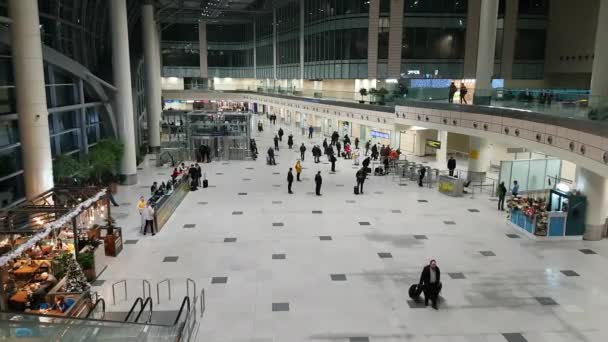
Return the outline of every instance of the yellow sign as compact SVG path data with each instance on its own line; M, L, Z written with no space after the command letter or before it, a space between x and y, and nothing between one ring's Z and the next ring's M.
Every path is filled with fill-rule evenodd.
M439 191L442 192L446 193L450 193L452 192L454 188L454 184L451 182L440 182L439 185Z
M476 150L471 150L469 154L469 159L476 160L478 160L480 156L480 151Z

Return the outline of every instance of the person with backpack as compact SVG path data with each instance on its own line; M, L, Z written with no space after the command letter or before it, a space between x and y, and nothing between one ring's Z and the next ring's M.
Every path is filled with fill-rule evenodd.
M303 161L305 160L305 156L306 148L303 142L300 147L301 159Z
M287 174L288 190L288 194L293 194L292 190L292 186L294 179L293 173L292 172L292 168L289 168L288 175Z
M335 144L337 151L337 155L340 156L340 152L342 147L341 143L338 141L337 140Z
M504 206L505 198L507 193L507 189L504 183L505 182L501 182L498 187L497 191L498 201L498 210L500 211L504 211Z
M337 158L332 154L330 157L331 167L331 171L334 172L335 172L335 164L337 160Z
M291 133L288 137L288 148L291 149L292 149L294 143L293 140L293 136Z
M376 144L374 144L371 149L371 153L372 159L377 160L378 158L378 148Z
M300 161L297 161L295 165L295 167L297 179L298 183L300 180L301 182L300 177L303 168Z
M372 141L368 140L365 145L365 156L367 156L369 152L371 146L371 142Z
M357 186L358 192L359 194L363 194L363 185L366 178L366 175L367 173L365 169L361 169L357 171L356 176Z
M327 140L326 137L323 141L322 147L323 145L323 150L326 151L328 146Z
M274 153L274 151L271 146L268 150L267 155L268 153L268 165L276 165Z
M273 138L275 149L276 150L278 151L279 149L279 139L277 135L276 134L274 138Z

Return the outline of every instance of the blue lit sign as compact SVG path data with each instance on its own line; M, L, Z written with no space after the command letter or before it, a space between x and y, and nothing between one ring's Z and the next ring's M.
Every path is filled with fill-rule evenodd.
M390 135L391 134L382 132L371 130L371 136L376 138L389 139L390 137Z

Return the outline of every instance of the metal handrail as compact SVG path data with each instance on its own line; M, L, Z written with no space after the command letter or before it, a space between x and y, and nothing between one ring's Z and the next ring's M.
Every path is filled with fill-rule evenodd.
M112 293L113 305L117 304L116 303L115 296L115 286L121 283L124 283L124 294L125 292L124 300L126 301L128 296L127 293L127 282L126 280L122 280L112 284Z
M174 320L174 325L178 324L180 318L185 305L187 304L187 309L189 313L190 309L190 300L189 296L185 296L183 300L177 315L175 321Z
M145 279L143 279L142 282L142 297L145 298L150 297L152 296L151 289L151 285L149 281ZM148 294L146 297L146 291L145 293L146 286L147 285L148 290Z
M143 310L143 299L140 297L138 297L133 304L131 308L128 312L124 320L124 322L129 322L130 315L134 312L135 308L135 307L139 302L141 310L139 311Z
M187 292L187 296L190 297L190 283L194 284L193 285L193 296L197 295L196 294L196 283L193 279L189 278L187 278L186 281Z
M95 303L91 309L87 314L85 317L85 318L89 318L90 315L94 312L98 305L102 304L102 311L104 314L105 316L105 309L106 305L105 304L105 300L102 298L98 298Z
M157 290L157 304L160 304L160 286L161 284L166 282L168 285L168 300L171 300L171 281L168 277L167 279L165 279L156 284Z
M200 298L200 302L201 310L200 317L203 317L204 312L206 309L206 300L205 295L205 291L204 287L201 291Z
M136 317L135 320L136 323L139 322L139 318L140 318L148 303L149 303L150 307L150 311L148 317L148 318L145 322L146 324L150 322L152 318L153 308L153 302L151 297L147 297L145 301L143 302L142 307L140 311Z

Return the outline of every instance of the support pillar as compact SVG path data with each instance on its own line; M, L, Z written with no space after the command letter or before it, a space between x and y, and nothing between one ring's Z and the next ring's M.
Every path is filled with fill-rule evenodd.
M200 78L209 78L208 69L208 53L207 38L206 21L200 21L198 26L199 40L199 47L200 69Z
M115 103L115 111L118 115L117 120L118 134L119 138L124 145L124 152L121 160L120 169L121 175L125 177L124 184L129 185L137 184L136 153L132 92L127 19L126 0L109 0L110 20L112 53L113 75L116 90L114 99Z
M512 73L514 60L515 42L517 30L518 10L519 0L506 0L505 5L505 11L503 31L503 44L501 60L501 70L502 78L506 80L510 80L514 77Z
M491 84L494 67L496 34L498 10L498 0L484 0L481 4L479 32L479 38L477 54L476 75L476 82L473 103L483 105L489 105L491 101Z
M304 73L305 55L304 33L305 25L305 5L304 0L300 0L300 38L299 42L300 46L300 72L301 88L303 88Z
M257 80L257 45L256 26L256 22L254 18L253 23L253 78ZM256 87L255 91L257 91L257 81L256 83Z
M373 80L377 79L378 75L378 42L379 20L379 15L380 9L379 4L380 0L369 0L369 13L368 36L368 79Z
M390 22L389 33L388 59L387 72L388 78L398 79L401 74L401 60L403 28L404 14L404 0L391 0Z
M482 0L468 0L468 9L466 25L465 50L463 73L465 79L470 79L475 78L479 37L479 31L481 3Z
M145 83L145 90L147 114L148 138L149 149L151 153L159 153L161 144L160 141L160 126L162 109L161 106L161 100L158 96L161 94L160 87L160 76L158 68L160 67L159 52L156 51L158 38L154 16L154 5L145 3L142 7L142 24L144 59Z
M474 136L470 136L469 143L468 177L467 178L474 181L483 180L487 171L488 171L490 164L490 158L489 154L488 143L486 139Z
M448 137L448 132L446 131L437 131L437 139L441 144L441 148L436 150L436 160L440 165L440 169L444 169L442 165L445 165L447 168L447 159Z
M591 82L591 102L592 106L596 106L600 104L604 104L608 103L608 39L606 36L608 32L608 9L608 1L599 1L599 8L596 31L595 42L594 55Z
M602 176L592 171L582 168L577 168L577 177L576 181L577 189L581 191L587 198L587 207L585 215L586 219L586 227L584 239L589 240L601 240L605 232L606 226L606 222L608 215L608 178Z
M277 8L273 7L273 41L272 39L273 47L273 79L276 80L277 78L277 24L276 13L276 9ZM274 89L274 85L273 83L273 87Z
M9 15L13 21L11 25L12 57L17 103L17 108L25 186L25 196L29 200L54 187L53 176L53 170L44 75L38 4L38 0L8 0Z
M82 146L81 147L81 154L88 154L89 149L88 144L89 146L88 139L88 122L87 117L86 108L82 107L79 114L81 142ZM84 93L84 86L83 81L81 78L78 82L78 94L81 106L85 104Z

